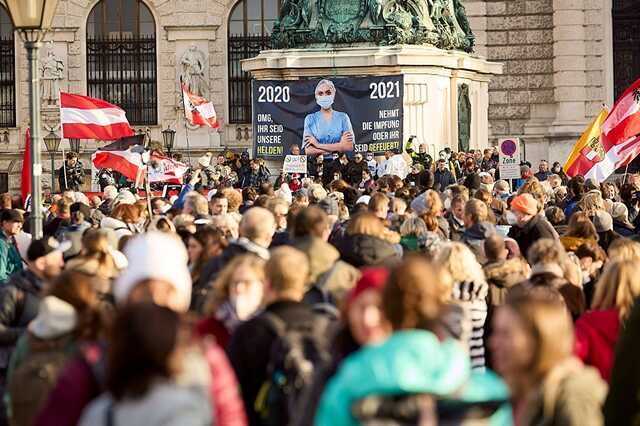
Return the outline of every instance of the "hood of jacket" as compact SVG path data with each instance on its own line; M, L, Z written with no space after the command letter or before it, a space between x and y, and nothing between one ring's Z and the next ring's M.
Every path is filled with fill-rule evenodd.
M308 236L306 237L296 238L293 244L293 246L306 254L309 260L310 274L310 282L315 282L319 276L330 269L340 258L340 254L336 248L332 245L318 237Z
M529 278L530 268L527 262L521 258L518 257L489 263L483 267L487 281L490 284L505 288L510 288L521 282Z
M448 339L441 342L432 332L421 330L397 331L382 344L365 347L347 358L328 385L320 402L315 424L340 426L357 424L350 411L354 403L368 396L396 394L400 395L425 393L467 402L494 401L505 401L509 394L504 383L492 373L471 373L469 356L456 340Z
M382 239L368 235L351 235L344 238L341 242L339 249L340 254L345 261L356 267L383 265L390 263L394 263L399 260L398 252L392 244Z
M491 223L487 222L479 222L466 229L463 234L463 239L468 240L483 240L497 233L495 226Z

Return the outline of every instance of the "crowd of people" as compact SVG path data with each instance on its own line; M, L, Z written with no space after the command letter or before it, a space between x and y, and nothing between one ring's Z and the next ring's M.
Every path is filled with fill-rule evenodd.
M588 426L634 424L640 420L640 368L635 361L640 354L640 282L633 278L640 264L640 176L632 175L619 182L596 183L579 176L568 178L557 163L522 164L522 178L511 182L500 180L495 149L458 153L443 149L434 161L422 144L415 152L321 156L309 159L308 174L271 176L263 163L243 155L230 161L223 156L200 161L176 196L146 198L109 184L99 196L68 190L47 199L43 239L30 238L28 216L8 193L0 196L0 375L3 394L2 423L13 425L91 426L134 425L310 426L463 424ZM247 165L237 180L228 178L235 169Z

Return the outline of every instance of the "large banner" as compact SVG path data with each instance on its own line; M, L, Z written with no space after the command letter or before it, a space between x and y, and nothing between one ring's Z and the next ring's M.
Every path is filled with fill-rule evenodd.
M332 78L294 81L253 80L253 119L254 153L257 158L280 159L289 154L293 145L297 145L303 154L312 155L339 152L371 152L379 154L389 151L399 152L402 148L403 132L403 76L381 76L358 78Z

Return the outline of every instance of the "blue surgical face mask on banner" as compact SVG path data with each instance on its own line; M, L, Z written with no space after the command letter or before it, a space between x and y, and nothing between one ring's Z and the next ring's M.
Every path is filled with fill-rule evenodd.
M324 109L329 109L332 105L334 102L334 96L332 95L325 95L323 96L318 96L316 97L316 101L319 106Z

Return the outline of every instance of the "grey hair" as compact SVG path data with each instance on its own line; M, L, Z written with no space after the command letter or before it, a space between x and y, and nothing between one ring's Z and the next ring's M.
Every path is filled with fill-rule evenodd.
M331 87L332 90L335 94L336 89L334 83L331 81L327 79L324 79L320 80L315 89L314 94L316 93L321 85L325 84Z

